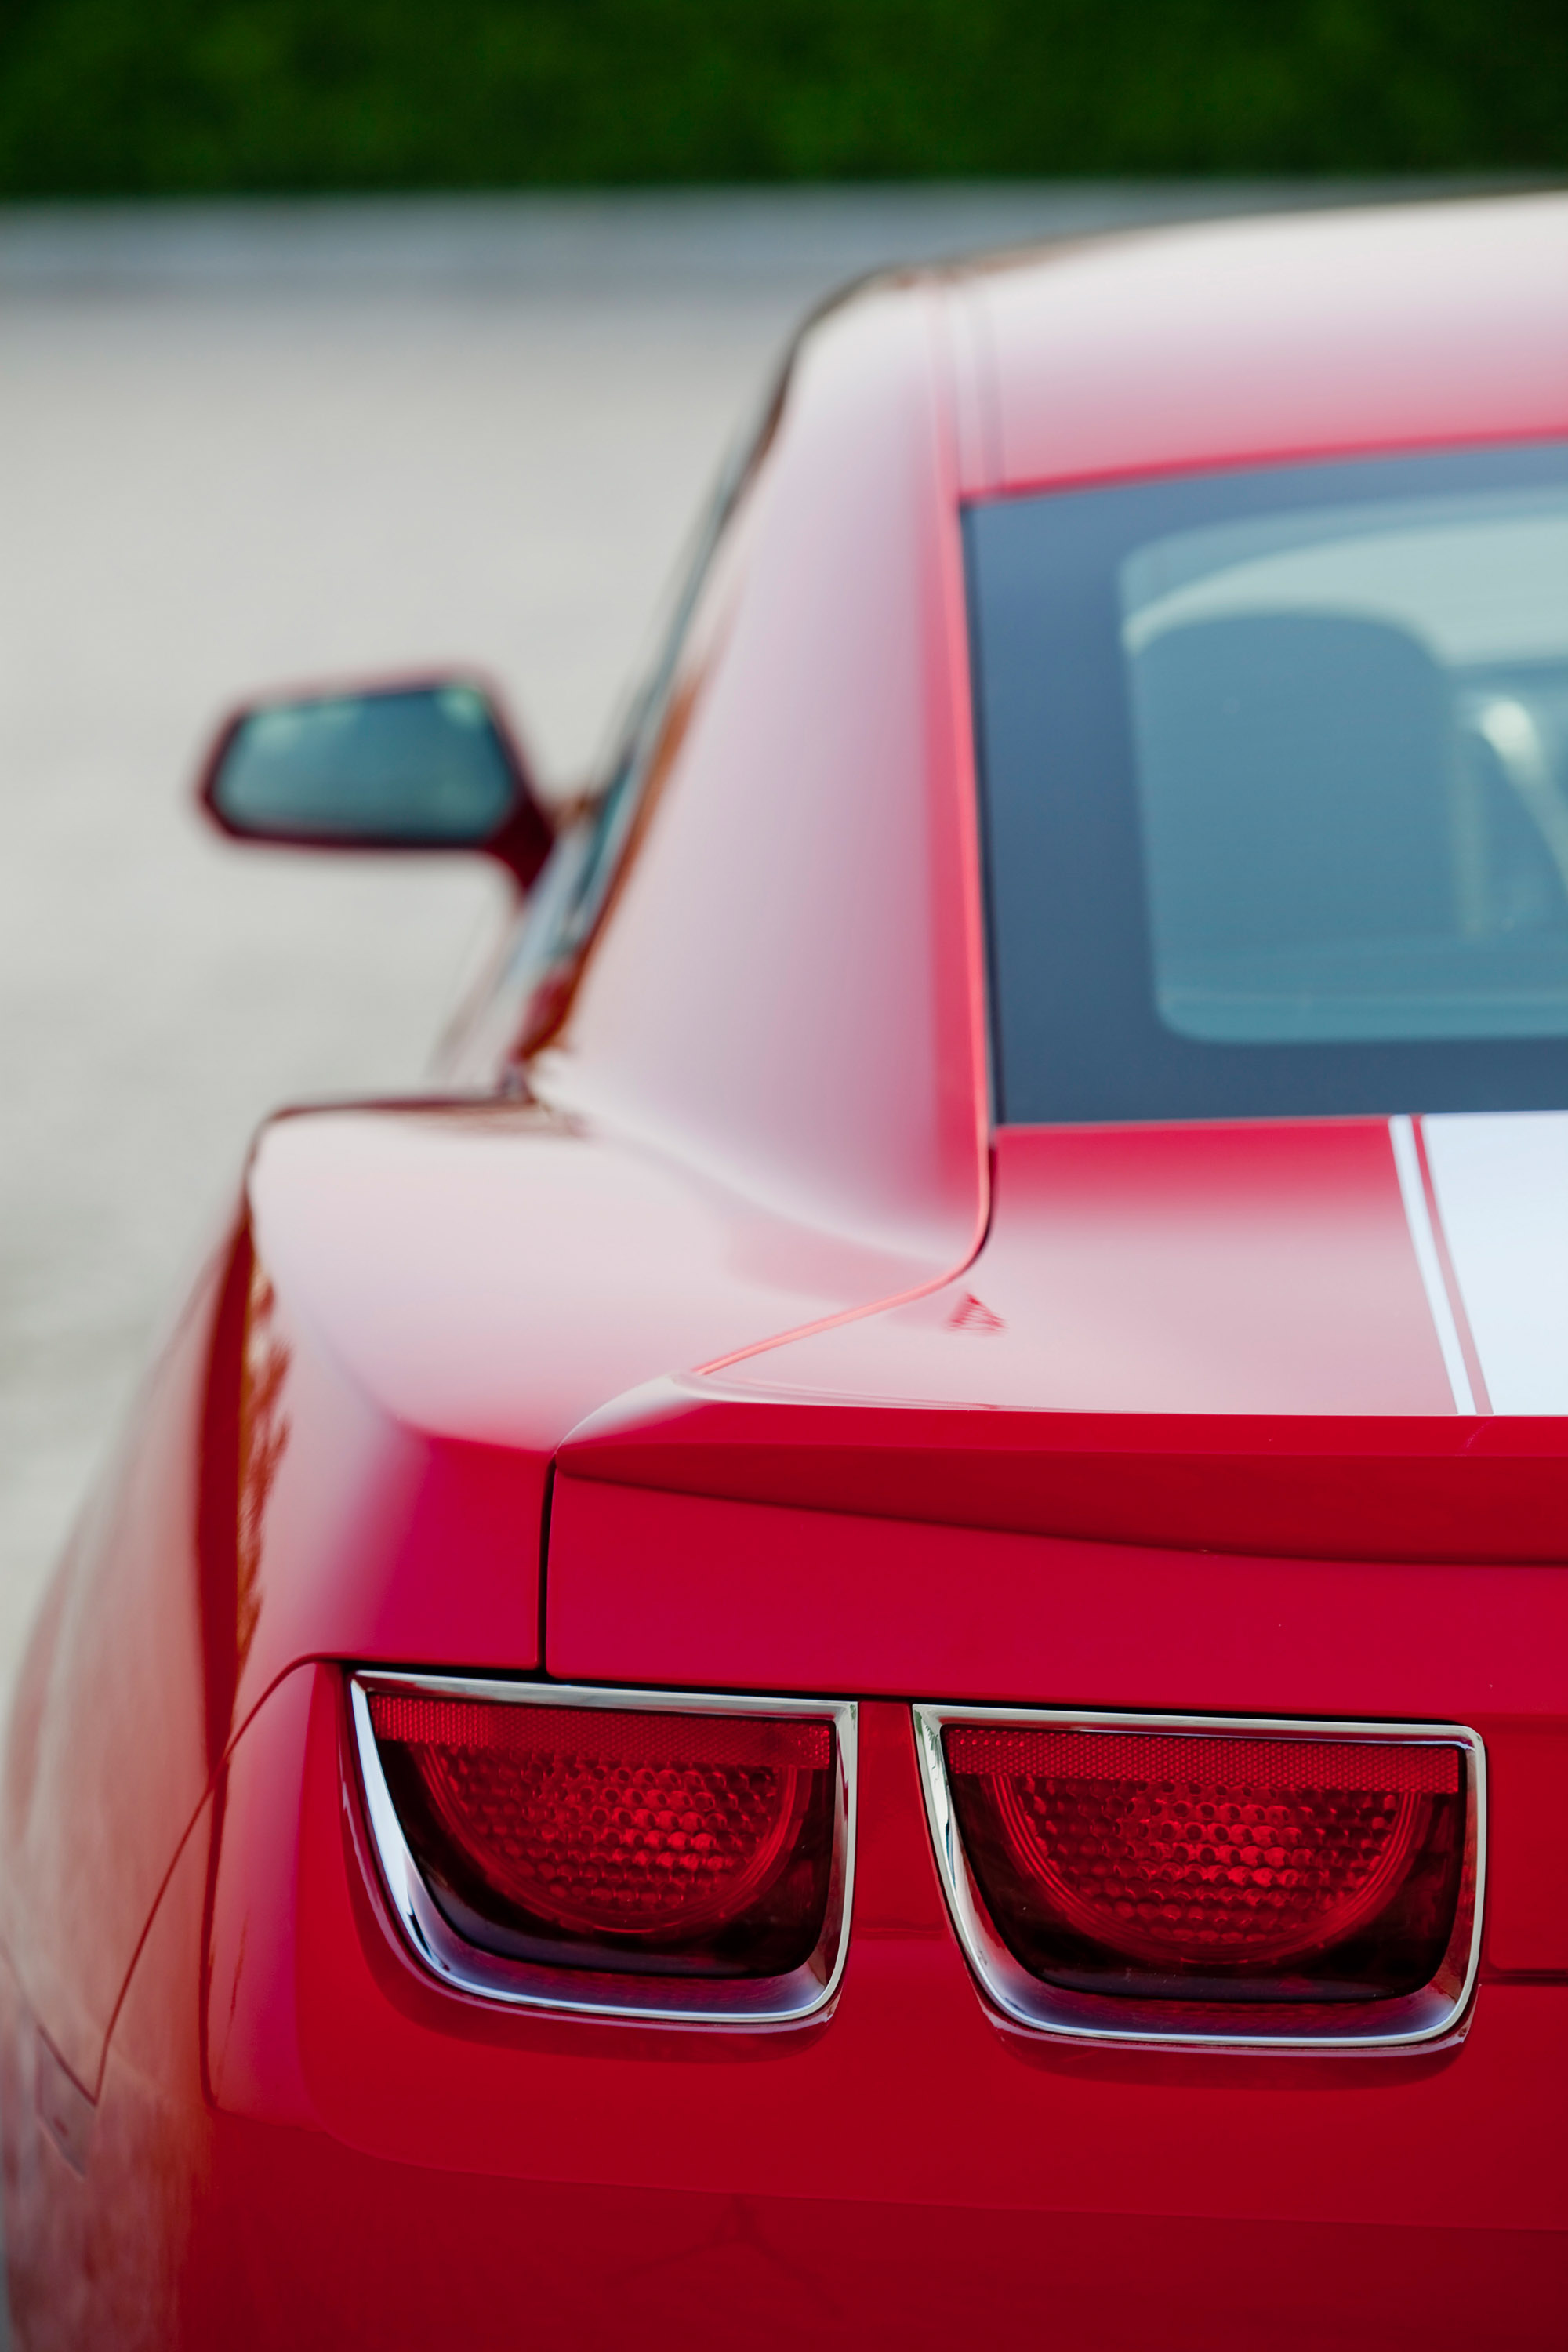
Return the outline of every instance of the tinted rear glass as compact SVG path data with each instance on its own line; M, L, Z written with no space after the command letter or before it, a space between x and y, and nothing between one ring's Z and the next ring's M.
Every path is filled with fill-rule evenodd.
M1203 475L1000 500L969 509L966 534L988 881L994 1059L999 1117L1016 1122L1544 1107L1568 1103L1568 444Z

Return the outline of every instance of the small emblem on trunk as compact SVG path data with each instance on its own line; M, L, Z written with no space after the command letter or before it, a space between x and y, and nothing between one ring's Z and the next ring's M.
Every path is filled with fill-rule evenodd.
M948 1318L949 1328L978 1333L994 1333L1005 1330L1005 1322L973 1295L966 1293Z

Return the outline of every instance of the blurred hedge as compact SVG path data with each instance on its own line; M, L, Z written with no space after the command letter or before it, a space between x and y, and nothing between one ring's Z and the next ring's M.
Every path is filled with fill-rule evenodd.
M1149 174L1551 169L1568 163L1568 6L1563 0L0 0L0 193L32 195L982 174Z

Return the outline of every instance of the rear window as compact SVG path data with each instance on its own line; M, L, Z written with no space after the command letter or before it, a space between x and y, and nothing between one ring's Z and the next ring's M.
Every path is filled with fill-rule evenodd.
M997 1115L1019 1122L1546 1107L1568 1103L1568 443L1184 477L984 503L965 515L988 887Z

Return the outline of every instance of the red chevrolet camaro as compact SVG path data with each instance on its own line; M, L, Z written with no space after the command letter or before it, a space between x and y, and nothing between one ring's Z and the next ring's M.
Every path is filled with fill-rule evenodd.
M427 1098L280 1116L48 1594L13 1706L4 1777L5 2218L16 2335L26 2347L1547 2347L1568 2330L1568 200L1536 197L1246 223L1091 243L871 284L810 326L718 505L667 647L596 793L551 824L483 683L449 676L261 700L223 731L202 789L229 833L306 843L489 851L516 875L523 908Z

